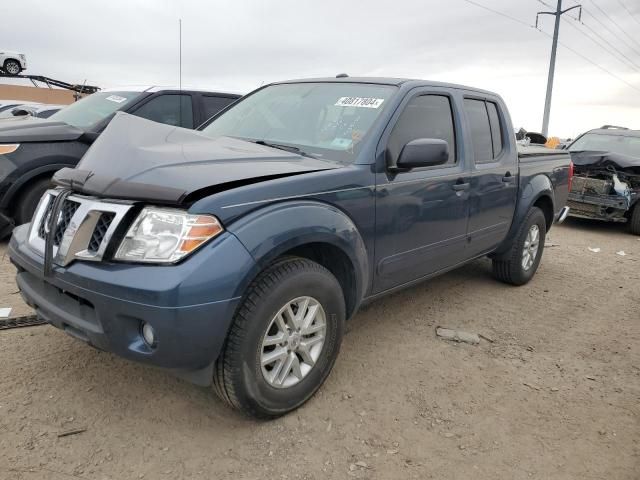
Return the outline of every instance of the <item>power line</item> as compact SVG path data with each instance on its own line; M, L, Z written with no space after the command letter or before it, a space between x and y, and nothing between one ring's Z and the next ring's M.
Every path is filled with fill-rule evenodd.
M472 0L462 0L475 6L491 12L493 13L509 19L515 22L530 28L535 28L534 26L523 21L517 18L507 14L483 5L476 2Z
M569 46L561 42L557 42L565 49L568 50L585 61L598 69L628 86L630 88L639 92L640 94L640 89L597 63ZM494 13L521 25L531 28L535 28L535 27L517 18L490 8L471 0L462 0L475 6ZM553 36L539 29L535 30L549 38Z
M589 0L601 13L623 33L633 42L640 47L640 43L636 42L636 40L632 37L614 20L597 4L596 4L594 0Z
M559 43L562 47L570 51L584 60L589 63L616 79L625 84L636 91L640 92L640 88L639 88L628 82L622 78L598 64L579 52L567 45L560 42ZM538 29L539 32L548 37L551 38L553 36L542 30Z
M605 29L614 36L632 51L640 56L640 52L639 52L623 38L613 30L609 26L605 24L589 10L583 7L583 11L602 26Z
M640 22L633 12L631 12L628 8L621 0L617 0L619 4L623 7L630 16L632 18L640 25Z
M595 30L591 28L588 24L581 22L580 23L598 37L601 41L606 43L610 47L609 49L582 30L577 27L572 23L565 20L567 24L589 39L626 66L640 72L640 66L619 50L616 46L612 44Z

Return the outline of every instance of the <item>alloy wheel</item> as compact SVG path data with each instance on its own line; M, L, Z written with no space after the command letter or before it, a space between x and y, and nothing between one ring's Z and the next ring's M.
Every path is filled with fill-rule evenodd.
M325 343L327 324L324 310L317 300L309 296L302 296L294 299L283 305L271 321L263 338L260 357L262 374L268 384L276 388L287 388L297 384L306 377L316 364Z

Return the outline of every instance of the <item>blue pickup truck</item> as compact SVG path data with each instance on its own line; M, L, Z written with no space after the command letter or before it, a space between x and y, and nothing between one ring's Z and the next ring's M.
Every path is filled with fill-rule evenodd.
M349 77L281 82L260 88L220 113L198 131L158 124L123 113L118 114L74 169L61 169L54 177L55 188L44 193L31 223L15 228L9 250L23 297L44 320L95 347L170 370L199 385L213 385L220 398L249 415L264 418L279 416L304 404L325 381L337 358L346 322L362 304L485 256L492 258L495 278L519 286L531 280L541 260L546 232L567 215L566 201L571 181L570 159L566 151L534 148L518 151L508 111L499 95L471 88L418 80Z

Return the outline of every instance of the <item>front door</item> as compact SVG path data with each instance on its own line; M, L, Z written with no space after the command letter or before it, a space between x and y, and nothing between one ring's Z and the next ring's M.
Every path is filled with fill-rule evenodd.
M415 280L453 265L464 259L468 216L470 179L460 146L459 123L454 100L444 91L430 90L418 92L406 99L394 118L388 137L383 136L386 163L393 165L403 147L410 141L420 138L436 138L448 141L450 154L448 162L440 166L414 169L407 171L392 171L386 168L378 168L376 191L376 230L375 253L376 274L374 285L374 294Z

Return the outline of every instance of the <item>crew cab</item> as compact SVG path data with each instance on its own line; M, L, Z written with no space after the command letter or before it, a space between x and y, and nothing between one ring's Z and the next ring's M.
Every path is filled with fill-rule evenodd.
M194 129L241 96L236 94L193 90L182 90L165 87L133 87L117 89L107 89L91 95L54 113L47 119L30 118L19 121L0 122L0 238L7 235L15 224L23 224L30 220L40 198L50 185L51 176L61 168L75 166L95 140L109 123L115 112L122 111L161 123Z
M570 216L627 224L631 233L640 236L640 130L633 130L623 127L605 125L600 128L591 130L581 135L567 147L575 165L575 175L567 204L571 206Z
M536 147L518 151L507 109L499 95L467 87L417 80L347 77L274 83L252 92L196 132L150 122L127 114L119 113L76 168L60 170L53 179L57 186L44 194L31 223L14 229L8 255L17 268L17 283L26 302L47 322L94 346L137 361L163 367L199 385L213 384L222 400L254 417L274 417L293 410L309 399L327 377L336 360L347 321L362 304L488 255L496 278L512 285L524 285L534 276L542 257L546 234L555 222L565 218L571 163L567 152Z

